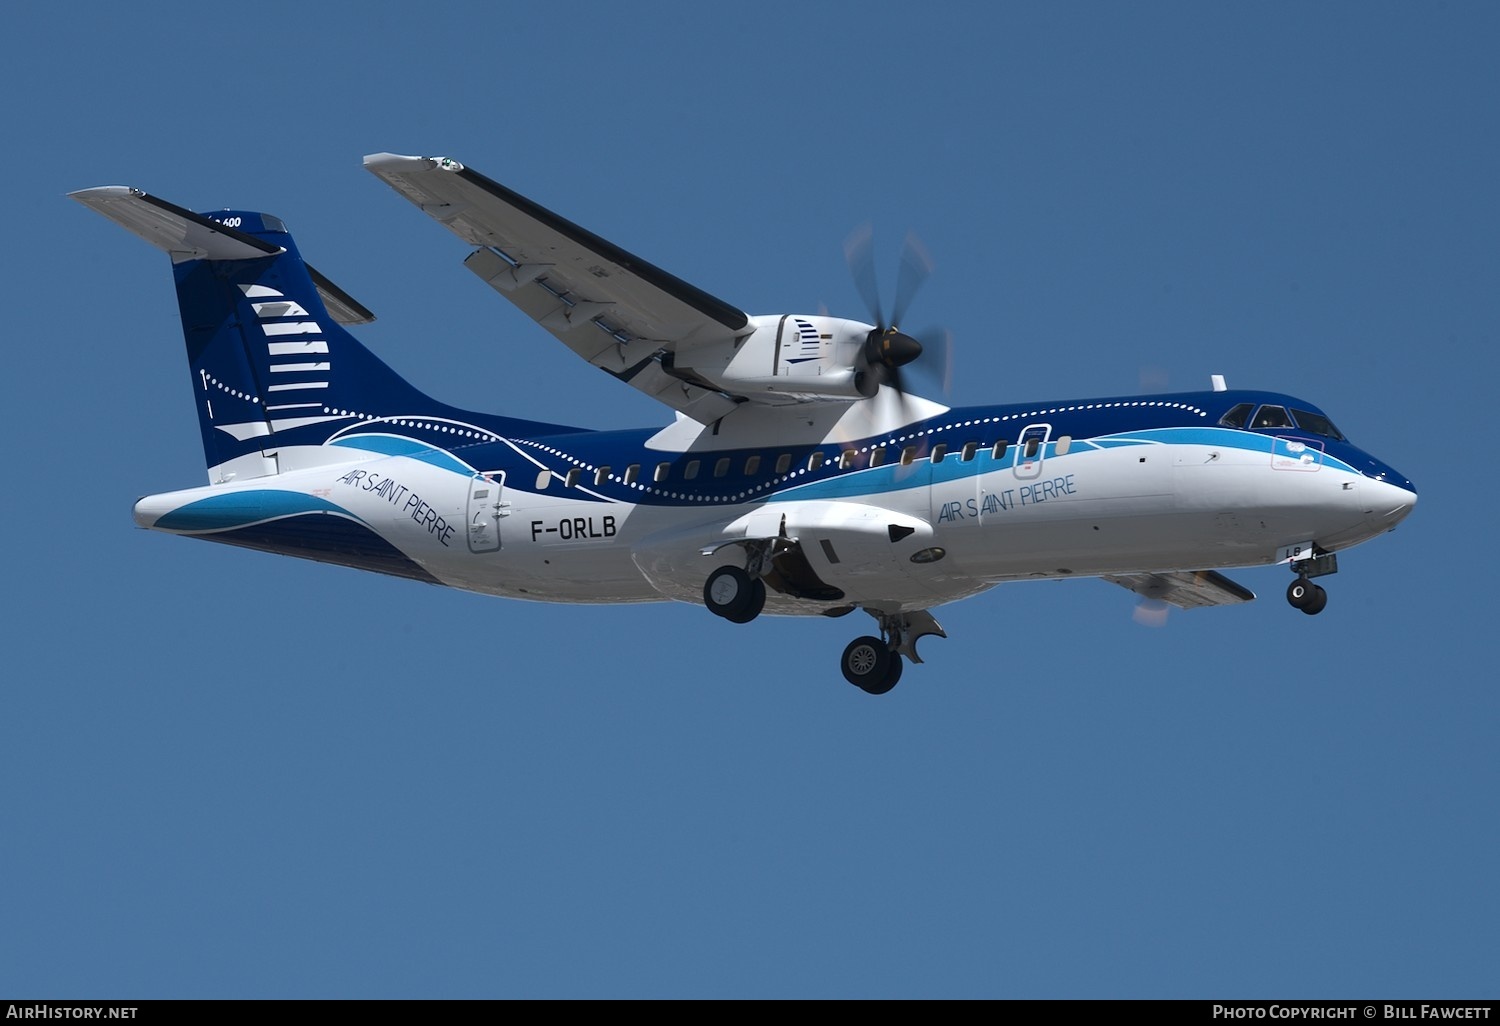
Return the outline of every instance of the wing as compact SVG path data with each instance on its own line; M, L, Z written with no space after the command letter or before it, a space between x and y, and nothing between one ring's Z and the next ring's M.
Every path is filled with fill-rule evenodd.
M1158 600L1184 609L1244 602L1255 599L1254 593L1216 572L1206 571L1139 574L1104 575L1102 579L1126 588L1149 599Z
M740 310L650 264L455 161L446 159L380 153L364 157L365 167L475 248L465 265L584 359L701 423L712 423L743 401L690 374L674 371L674 356L680 348L731 342L753 331L750 318Z

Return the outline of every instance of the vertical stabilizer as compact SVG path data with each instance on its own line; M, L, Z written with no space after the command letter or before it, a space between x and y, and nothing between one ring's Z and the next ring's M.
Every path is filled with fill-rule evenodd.
M414 436L460 433L469 438L495 437L526 422L460 411L435 401L407 383L349 333L342 325L372 321L374 315L303 261L283 222L273 215L230 209L200 215L128 187L111 186L70 193L73 197L170 254L209 478L212 483L255 478L349 458L347 450L329 446L341 435L379 431Z

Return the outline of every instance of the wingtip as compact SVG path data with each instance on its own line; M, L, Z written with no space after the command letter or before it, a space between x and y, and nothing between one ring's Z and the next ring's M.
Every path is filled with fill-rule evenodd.
M424 158L385 152L379 152L365 155L362 162L364 167L371 169L422 161Z
M112 185L95 187L67 192L67 197L88 205L93 205L97 203L143 195L142 191L130 186Z
M432 169L439 169L455 171L463 170L463 165L452 158L417 156L382 152L366 155L363 159L363 167L375 173L408 173Z

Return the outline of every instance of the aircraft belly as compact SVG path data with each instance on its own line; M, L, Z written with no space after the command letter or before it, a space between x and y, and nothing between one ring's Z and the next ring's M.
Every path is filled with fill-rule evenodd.
M898 510L871 505L881 496L831 500L788 501L696 511L697 518L684 523L685 510L651 511L642 523L655 521L660 529L644 534L630 533L634 561L641 574L665 597L696 604L703 601L703 584L714 570L725 565L746 566L750 554L746 546L778 539L796 548L819 583L832 591L822 595L796 595L770 588L763 613L774 615L817 615L855 603L890 610L928 608L961 598L986 587L968 579L950 583L948 569L912 563L910 555L929 546L933 534L925 519Z

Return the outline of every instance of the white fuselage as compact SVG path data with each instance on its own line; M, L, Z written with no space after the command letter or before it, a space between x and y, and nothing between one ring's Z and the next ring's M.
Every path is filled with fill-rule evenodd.
M1011 580L1224 568L1274 563L1288 546L1314 541L1326 552L1345 548L1391 529L1414 504L1414 494L1331 461L1219 443L1199 433L1190 441L1105 446L1074 440L1063 452L1044 443L1030 459L1018 444L998 457L990 448L952 451L901 465L849 470L832 483L800 484L797 469L760 497L690 503L605 500L582 483L516 481L519 471L490 471L406 456L368 457L247 481L146 497L135 508L140 526L204 536L292 518L333 517L361 523L439 583L481 593L544 601L587 603L702 600L703 582L737 542L778 537L797 542L816 576L861 605L888 610L933 608ZM764 611L782 615L817 614L840 603L770 594Z

